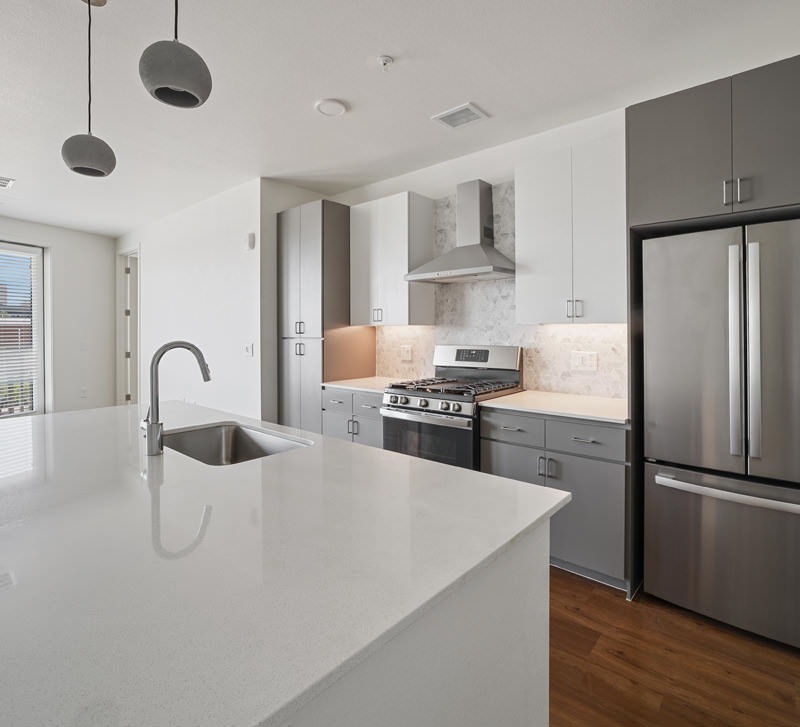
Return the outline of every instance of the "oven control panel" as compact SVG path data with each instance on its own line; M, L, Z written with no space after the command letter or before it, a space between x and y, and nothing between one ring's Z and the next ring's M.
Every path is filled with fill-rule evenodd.
M457 402L434 398L400 394L384 393L382 405L397 408L430 411L467 416L473 416L477 409L477 404L473 402Z
M487 363L489 359L489 349L464 349L460 348L456 350L455 361L458 362L481 363Z

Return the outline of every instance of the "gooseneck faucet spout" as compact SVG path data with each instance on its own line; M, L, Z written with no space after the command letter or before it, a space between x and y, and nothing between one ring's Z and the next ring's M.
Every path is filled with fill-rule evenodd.
M198 347L187 341L172 341L163 345L154 353L150 366L150 405L148 413L143 423L146 432L147 446L147 454L150 456L162 454L163 450L162 440L163 426L159 417L159 395L158 366L163 355L168 351L175 348L183 348L189 350L195 357L200 368L203 380L207 382L211 379L210 370L203 354Z

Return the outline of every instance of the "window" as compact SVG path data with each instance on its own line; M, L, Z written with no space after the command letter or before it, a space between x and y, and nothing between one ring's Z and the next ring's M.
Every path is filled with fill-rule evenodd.
M42 250L36 247L0 242L0 417L4 417L43 411L43 360L42 291L43 287Z

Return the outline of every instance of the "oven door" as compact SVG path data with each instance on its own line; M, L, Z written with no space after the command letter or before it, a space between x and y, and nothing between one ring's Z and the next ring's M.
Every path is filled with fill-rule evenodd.
M475 441L476 429L472 418L451 416L433 413L415 412L382 408L381 413L383 417L383 448L401 453L470 469L477 469L477 456L478 448Z

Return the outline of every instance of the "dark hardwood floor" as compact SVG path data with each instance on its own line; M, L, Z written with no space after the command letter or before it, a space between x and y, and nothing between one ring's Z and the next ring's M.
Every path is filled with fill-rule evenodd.
M623 593L551 567L550 720L552 727L572 726L619 727L626 725L771 726L800 726L800 651L739 631L645 595L628 604Z

